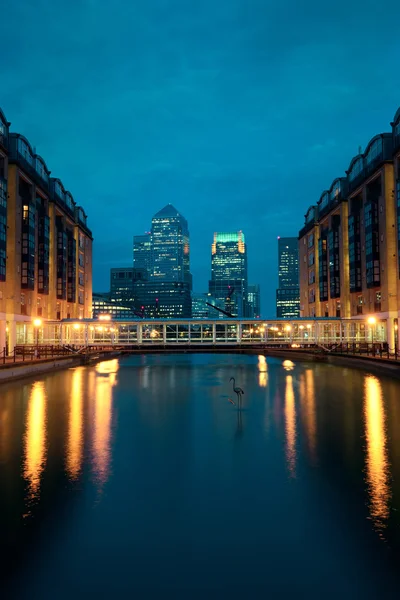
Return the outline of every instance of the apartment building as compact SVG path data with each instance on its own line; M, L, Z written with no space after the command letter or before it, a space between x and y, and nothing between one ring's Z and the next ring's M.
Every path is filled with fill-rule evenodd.
M390 348L400 347L398 336L398 319L400 315L400 265L399 261L400 241L400 108L391 124L392 131L374 136L364 151L352 159L346 172L346 176L335 179L329 188L323 192L317 203L309 208L305 216L305 223L299 234L300 300L300 315L306 317L340 317L366 320L371 317L387 322L388 341Z
M37 155L26 138L19 134L11 133L5 115L0 110L0 352L5 346L10 353L18 342L34 340L34 327L39 328L41 321L69 318L86 318L91 316L92 298L92 235L87 224L87 217L84 209L76 204L70 192L65 189L61 181L50 176L50 172L43 158Z

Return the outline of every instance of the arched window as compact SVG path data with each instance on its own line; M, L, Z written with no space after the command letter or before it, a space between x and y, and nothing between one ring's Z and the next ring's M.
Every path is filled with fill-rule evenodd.
M320 209L323 209L328 206L329 202L329 193L325 191L321 197L319 204Z
M20 138L18 140L18 151L22 158L32 166L33 166L33 157L30 150L29 146L26 141Z
M46 168L44 164L40 158L36 157L35 165L35 169L39 176L47 183L48 183L48 174Z
M59 181L55 181L55 185L54 186L55 192L60 199L64 201L64 192L62 187Z
M361 156L354 161L348 174L349 180L349 181L353 181L355 179L362 173L364 165L363 164L363 157Z
M73 199L71 194L68 192L66 192L65 197L66 206L70 209L73 210L75 203Z
M340 195L341 191L341 181L339 180L337 180L333 185L330 192L330 200L333 201Z
M366 161L367 165L371 164L373 162L382 154L383 150L383 141L381 137L372 142L372 143L368 150L366 157Z

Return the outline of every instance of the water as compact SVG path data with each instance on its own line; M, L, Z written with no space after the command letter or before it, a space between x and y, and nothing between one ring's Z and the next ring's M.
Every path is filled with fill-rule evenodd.
M283 598L292 594L309 598L398 598L400 545L400 382L338 367L245 356L180 355L146 356L56 372L40 379L0 386L0 544L2 551L0 575L6 599L134 598ZM232 375L244 390L243 410L238 412L229 380Z

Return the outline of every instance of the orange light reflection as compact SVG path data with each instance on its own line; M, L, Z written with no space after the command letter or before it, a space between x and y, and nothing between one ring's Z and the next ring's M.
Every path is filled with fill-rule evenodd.
M23 475L28 484L29 491L28 498L29 502L39 497L40 480L46 461L46 417L46 396L43 382L35 382L32 387L27 410L26 427L24 439L24 462Z
M78 478L81 468L83 449L83 419L82 410L83 408L82 393L83 374L84 368L79 366L73 373L72 378L72 385L70 401L69 423L68 428L67 463L66 467L69 477L74 480Z
M370 499L370 514L376 528L381 532L386 527L389 514L389 502L391 494L389 479L389 464L387 454L387 444L386 421L381 385L378 379L373 376L366 376L365 383L364 411L366 434L366 477Z
M295 402L293 386L293 378L289 374L286 378L285 405L285 422L286 444L286 455L287 463L290 475L294 478L296 475L296 419Z
M267 386L268 378L267 366L266 357L259 354L258 359L259 381L259 386L261 387L265 387Z

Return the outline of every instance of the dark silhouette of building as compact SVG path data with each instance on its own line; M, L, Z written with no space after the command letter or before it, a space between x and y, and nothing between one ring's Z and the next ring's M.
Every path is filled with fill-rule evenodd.
M286 237L284 238L278 237L278 274L279 286L276 292L276 310L277 318L294 318L299 317L300 311L299 271L299 263L298 240L294 237Z

